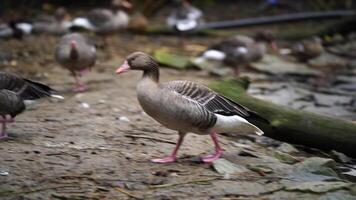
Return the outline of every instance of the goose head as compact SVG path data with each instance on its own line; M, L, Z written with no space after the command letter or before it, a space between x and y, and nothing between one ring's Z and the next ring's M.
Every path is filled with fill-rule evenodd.
M119 74L127 72L131 70L135 70L148 71L156 70L158 69L158 65L156 61L150 56L142 52L135 52L126 57L126 58L124 62L116 71L117 74Z

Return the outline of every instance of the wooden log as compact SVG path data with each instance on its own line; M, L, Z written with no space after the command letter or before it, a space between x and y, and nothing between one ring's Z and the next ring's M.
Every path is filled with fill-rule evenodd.
M344 153L352 157L356 157L356 124L347 121L316 114L304 111L292 109L261 100L250 96L246 92L246 81L240 79L238 80L230 80L212 83L210 88L230 98L255 111L270 121L270 125L255 123L265 132L265 136L279 140L321 149L326 150L336 150Z
M297 21L310 20L331 19L343 17L354 16L355 12L351 10L337 10L335 11L329 11L311 12L307 12L287 14L271 16L258 17L254 18L250 18L234 20L225 21L211 22L203 24L194 30L211 29L220 29L235 28L251 26L272 24L281 23L293 22Z

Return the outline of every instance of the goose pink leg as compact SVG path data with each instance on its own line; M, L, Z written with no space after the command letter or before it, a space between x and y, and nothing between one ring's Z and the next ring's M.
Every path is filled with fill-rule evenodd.
M75 87L73 89L74 92L83 92L87 90L87 86L81 83L80 82L78 75L74 72L72 72L73 75L75 79Z
M152 159L151 161L155 163L171 163L176 161L177 159L177 153L180 147L183 142L185 134L180 133L179 136L178 141L175 148L174 149L171 155L164 158L158 159Z
M6 123L11 123L15 121L12 118L8 119L7 119L5 115L5 117L1 116L0 123L2 124L2 128L0 134L0 139L4 139L8 137L8 135L6 131Z
M215 147L215 153L212 155L205 156L201 158L203 162L208 163L210 163L220 158L223 152L223 150L220 146L218 142L218 138L216 132L212 132L210 135L214 143Z

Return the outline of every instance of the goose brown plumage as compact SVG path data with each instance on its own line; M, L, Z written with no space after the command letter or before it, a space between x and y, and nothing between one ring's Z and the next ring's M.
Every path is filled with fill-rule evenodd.
M63 96L55 95L55 91L51 88L41 83L36 82L26 79L25 79L13 74L2 72L0 72L0 123L2 123L2 129L0 133L0 139L7 137L6 128L6 123L14 122L14 117L24 111L26 107L25 104L25 100L35 100L44 97L53 97L63 99Z
M191 81L172 81L164 83L159 83L159 67L156 61L146 53L136 52L129 55L122 66L115 73L120 74L132 70L143 70L143 76L137 85L137 97L140 104L145 112L154 119L168 128L179 131L179 139L176 147L171 155L162 159L153 159L152 162L164 163L176 161L177 152L183 141L185 134L191 132L198 134L210 134L215 146L215 154L201 158L205 162L211 162L219 158L223 151L218 142L217 137L217 133L233 131L242 131L262 135L264 132L247 120L253 119L265 122L269 122L257 114L245 107L213 91L207 87Z

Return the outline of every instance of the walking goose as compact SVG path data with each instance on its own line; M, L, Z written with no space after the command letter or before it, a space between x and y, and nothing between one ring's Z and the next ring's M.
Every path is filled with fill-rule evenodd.
M125 10L126 9L131 9L132 6L131 3L126 0L112 0L112 10L108 9L102 9L98 8L93 10L88 13L87 17L80 17L73 20L71 28L81 28L93 31L99 34L107 34L115 32L119 30L127 27L129 22L129 17Z
M6 127L6 123L14 122L14 117L25 110L26 106L25 105L25 100L35 100L44 97L53 97L63 99L63 97L58 95L54 95L55 91L49 87L43 84L26 79L17 76L13 74L8 73L0 72L0 123L2 124L2 128L0 134L0 140L7 137Z
M210 134L215 146L215 153L201 158L205 162L211 162L217 159L221 156L223 151L218 142L217 133L240 131L262 135L264 132L247 120L253 119L264 122L268 122L254 112L202 85L189 81L172 81L164 83L159 83L159 67L157 63L153 58L146 54L141 52L135 52L128 56L122 66L117 69L116 73L119 74L132 70L143 70L143 76L137 85L137 94L138 100L141 106L146 113L160 123L170 129L179 131L179 138L177 144L171 155L162 159L153 159L152 161L158 163L167 163L176 161L177 152L183 141L184 137L189 131L198 134Z
M75 86L73 91L78 92L82 92L87 89L86 85L80 83L79 77L85 74L95 64L96 58L96 49L93 41L90 40L82 35L78 33L67 34L62 37L57 47L55 54L56 60L65 68L69 70L75 79Z
M220 61L231 67L235 68L235 73L239 75L239 66L249 66L250 63L258 61L262 59L266 52L266 43L268 43L275 51L277 48L274 37L272 33L268 31L260 31L262 32L257 32L254 38L242 35L237 35L231 38L222 41L210 47L205 51L197 58L196 62L204 62L210 60L215 60Z
M45 33L49 34L60 35L64 34L68 32L71 25L70 16L66 9L62 7L58 7L55 12L53 16L45 16L33 22L33 32L36 33Z
M167 25L172 28L179 32L184 32L192 30L196 28L202 20L203 16L203 15L202 11L190 4L188 0L181 0L179 3L178 8L174 10L171 14L167 19Z

